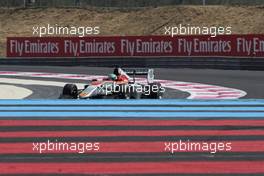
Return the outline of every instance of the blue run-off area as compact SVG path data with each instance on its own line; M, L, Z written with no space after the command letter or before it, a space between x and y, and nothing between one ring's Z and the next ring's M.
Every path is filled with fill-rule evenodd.
M113 100L107 99L109 100L0 100L0 119L9 118L19 118L23 119L28 117L33 118L50 118L48 119L57 118L99 118L142 118L146 119L153 118L184 119L208 119L212 118L233 119L264 119L264 100L188 100L178 100L174 99L154 100Z

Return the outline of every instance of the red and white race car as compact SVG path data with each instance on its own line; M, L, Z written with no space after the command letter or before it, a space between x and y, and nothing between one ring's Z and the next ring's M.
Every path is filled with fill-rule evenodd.
M104 98L133 99L148 98L157 99L161 99L165 90L165 88L161 86L161 84L157 82L154 82L154 69L127 69L115 68L113 73L109 74L106 78L99 80L92 80L89 84L85 85L83 89L78 89L75 84L66 84L64 87L60 98L75 99L93 99ZM147 75L147 80L146 84L140 84L136 82L135 75ZM132 78L128 75L133 75Z

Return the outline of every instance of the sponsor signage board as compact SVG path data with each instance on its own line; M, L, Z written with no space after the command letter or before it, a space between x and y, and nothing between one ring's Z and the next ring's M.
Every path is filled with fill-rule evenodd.
M168 36L124 36L122 37L118 36L86 37L11 37L7 38L7 57L67 57L145 57L167 57L194 56L201 57L206 56L247 57L264 57L264 35L222 35L214 37L208 36L200 35L198 36L176 36L172 37Z

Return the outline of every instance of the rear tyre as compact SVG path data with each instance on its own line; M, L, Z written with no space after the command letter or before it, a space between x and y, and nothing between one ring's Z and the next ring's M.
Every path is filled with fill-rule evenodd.
M122 91L119 92L119 98L122 99L131 99L131 96L128 88L125 88L127 87L122 85Z
M143 93L136 91L132 93L131 97L134 99L141 99L142 94Z
M163 91L162 93L161 88L162 88L160 83L153 83L149 84L150 86L151 94L150 92L149 98L154 99L162 99L163 95Z

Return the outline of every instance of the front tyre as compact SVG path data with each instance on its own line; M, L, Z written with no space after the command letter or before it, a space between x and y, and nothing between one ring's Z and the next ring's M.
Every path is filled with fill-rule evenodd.
M62 96L65 97L72 97L73 99L77 99L78 95L78 89L76 85L74 84L66 84L63 89Z

